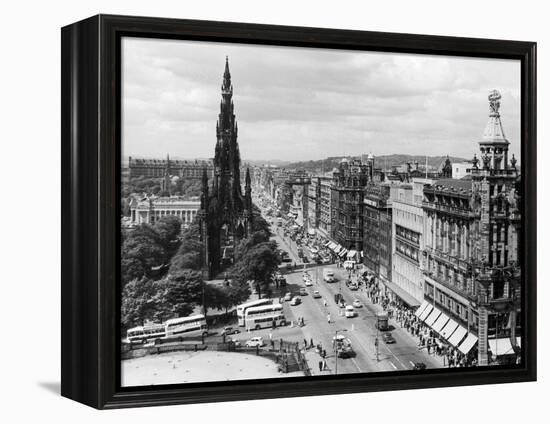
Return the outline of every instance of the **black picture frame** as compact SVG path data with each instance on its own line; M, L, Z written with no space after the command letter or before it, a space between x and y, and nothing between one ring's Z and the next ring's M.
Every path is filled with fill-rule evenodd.
M62 158L62 359L61 394L97 409L317 395L374 391L535 381L536 375L536 42L525 42L358 31L221 22L104 15L97 15L61 29L62 56L61 129ZM521 365L513 367L495 367L464 369L445 369L321 377L312 377L129 388L120 388L119 358L119 339L120 292L118 282L120 251L120 89L120 41L123 36L321 48L513 59L521 60L521 136L523 229L520 242L522 265L523 332Z

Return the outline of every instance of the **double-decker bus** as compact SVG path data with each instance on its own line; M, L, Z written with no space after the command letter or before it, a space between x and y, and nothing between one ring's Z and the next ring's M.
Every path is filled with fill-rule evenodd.
M280 304L273 304L271 305L260 306L247 308L244 320L246 329L249 330L255 329L256 330L267 327L272 328L270 327L282 326L286 325L286 320L283 311L283 306Z
M273 304L273 299L260 299L252 301L242 304L238 305L237 308L238 325L242 327L245 326L245 313L247 309L253 307L269 305Z
M144 343L149 341L164 338L166 335L166 329L164 324L145 324L147 325L134 327L127 330L127 339L129 343Z
M171 319L167 320L165 324L166 328L166 338L180 338L198 336L202 336L206 337L208 334L208 329L205 316L201 314L197 315Z

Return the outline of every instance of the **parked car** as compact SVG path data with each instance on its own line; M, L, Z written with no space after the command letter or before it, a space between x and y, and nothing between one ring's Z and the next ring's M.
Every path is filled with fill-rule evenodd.
M307 294L307 292L305 288L303 287L299 289L299 292L300 296L306 296Z
M291 300L290 305L295 306L300 305L301 303L301 298L296 296Z
M320 298L322 297L319 292L318 290L314 290L313 293L312 297L318 299L316 298Z
M392 344L396 342L396 340L395 340L390 332L386 332L388 333L383 333L382 340L387 344Z
M252 338L245 343L246 347L261 347L265 345L262 337L257 336Z
M291 292L287 292L284 297L285 302L286 301L290 301L292 300L292 296Z
M361 308L363 306L361 302L357 299L355 299L352 304L354 308Z

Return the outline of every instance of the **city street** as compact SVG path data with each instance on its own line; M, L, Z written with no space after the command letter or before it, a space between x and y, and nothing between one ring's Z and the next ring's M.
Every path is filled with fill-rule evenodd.
M311 266L307 269L312 277L313 285L307 288L304 283L302 266L298 265L294 271L285 274L287 285L274 295L282 298L286 292L291 292L293 296L298 296L300 287L306 287L307 295L301 296L302 304L292 307L289 302L283 302L285 315L292 324L284 328L258 330L250 334L263 336L269 342L269 332L273 338L299 342L302 348L305 340L309 344L312 339L315 346L320 343L327 352L328 371L319 372L318 362L321 358L312 348L306 350L306 356L313 374L339 374L365 372L411 370L415 362L424 362L428 368L442 367L444 363L438 358L427 354L426 350L418 350L417 340L404 329L394 320L390 320L391 332L397 343L389 345L384 343L376 327L376 313L382 311L381 306L373 304L363 290L351 291L345 284L348 274L346 270L335 265L319 265ZM337 332L350 340L356 356L349 358L338 358L337 363L332 346L332 341ZM288 252L293 262L300 264L295 247L295 243L282 237L283 232L274 226L271 231L280 248ZM356 308L357 316L353 318L345 318L343 309L336 304L333 296L340 292L346 303L350 304L357 299L363 304L362 308ZM337 281L333 283L323 281L323 268L333 269ZM299 317L303 319L305 325L300 328L297 324ZM322 297L315 299L312 295L316 289ZM377 356L375 340L380 336ZM238 337L244 340L248 336L245 332ZM330 314L330 323L327 321Z

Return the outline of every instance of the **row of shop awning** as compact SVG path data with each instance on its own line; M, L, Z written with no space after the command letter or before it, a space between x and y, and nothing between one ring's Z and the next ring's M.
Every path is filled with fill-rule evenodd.
M468 332L467 329L460 325L439 309L427 301L424 301L421 305L415 312L416 316L427 325L443 337L452 345L460 350L464 354L468 354L478 341L478 337L473 334Z

